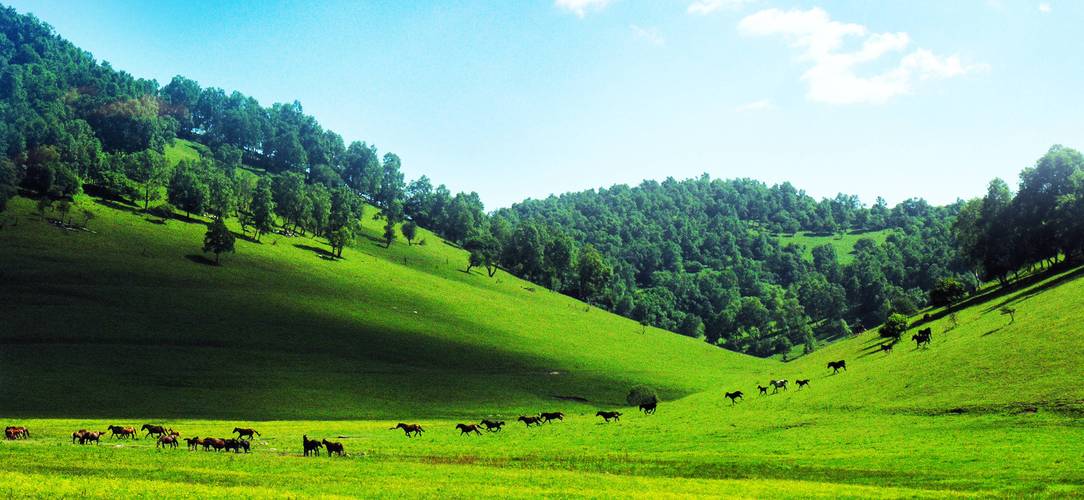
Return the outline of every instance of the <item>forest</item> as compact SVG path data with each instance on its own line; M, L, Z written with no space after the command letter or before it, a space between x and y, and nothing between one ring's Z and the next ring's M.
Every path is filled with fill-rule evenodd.
M985 197L936 207L916 197L890 207L880 197L869 207L851 194L817 200L788 183L770 186L753 179L668 179L553 196L487 212L477 193L454 193L425 176L406 182L400 156L360 141L347 144L339 134L325 129L296 102L264 105L237 91L229 93L178 75L163 86L116 69L68 42L36 18L3 7L0 12L0 206L17 194L38 198L42 204L61 203L83 192L150 210L236 219L257 239L272 231L320 235L338 256L352 244L366 205L375 206L385 222L385 245L402 238L411 244L418 225L470 251L466 269L481 268L492 279L500 269L610 311L729 349L761 356L784 355L879 325L892 313L912 314L930 304L951 304L988 280L1009 286L1018 270L1070 260L1084 251L1084 160L1078 151L1056 145L1021 174L1015 193L1005 180L993 180ZM783 245L777 236L801 232L824 236L856 235L860 238L846 259L828 243L812 248L812 260L799 245ZM162 149L179 138L202 144L200 158L169 166ZM876 232L888 233L882 240L861 237Z

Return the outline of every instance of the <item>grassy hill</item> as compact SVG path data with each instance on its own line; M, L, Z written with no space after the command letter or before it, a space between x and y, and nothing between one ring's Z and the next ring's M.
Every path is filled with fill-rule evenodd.
M416 415L453 415L463 411L533 405L562 396L616 405L633 385L650 384L670 400L691 393L728 372L758 370L766 362L725 351L607 313L500 272L493 279L476 270L465 273L466 254L423 230L413 246L397 240L389 249L376 240L383 224L366 212L364 237L339 260L332 260L322 239L266 235L261 243L239 239L236 254L224 256L224 266L211 266L200 251L206 221L160 220L124 206L80 199L79 206L95 213L89 232L65 230L43 221L27 198L14 199L6 217L19 222L0 231L0 267L5 285L0 291L0 312L7 325L0 334L6 378L17 389L2 412L11 415L97 415L277 418L348 418L386 416L408 411ZM89 386L100 390L71 392L58 402L56 388Z
M733 354L669 333L649 329L508 276L463 272L464 253L423 231L424 246L397 242L388 249L374 241L381 223L366 215L366 238L334 262L318 240L267 235L261 244L242 241L221 267L208 266L198 250L204 224L173 219L161 225L146 215L81 199L97 215L87 232L62 230L39 219L30 200L16 199L11 213L19 222L0 231L0 299L4 421L34 428L31 440L0 443L0 490L16 495L91 495L300 496L304 495L526 497L708 496L881 497L1075 496L1084 493L1084 386L1079 385L1084 336L1074 334L1083 320L1084 267L1036 275L1010 291L990 290L953 309L926 311L934 342L922 350L906 339L885 355L875 331L844 340L787 364ZM153 439L85 446L68 444L73 429L161 422L189 436L227 436L234 425L253 425L263 432L248 456L155 449ZM629 385L649 383L663 391L665 400L655 415L645 416L621 402ZM302 434L345 442L348 458L301 458L298 441ZM508 421L505 432L461 437L452 426L489 415ZM811 386L759 397L755 386L774 378L811 378ZM563 409L567 420L527 430L515 415ZM414 440L387 429L398 421L420 421L429 432ZM597 407L624 411L621 422L604 424L592 415ZM824 364L845 358L849 370L834 375ZM745 399L732 406L722 393L742 389ZM1015 322L998 311L1004 305L1017 309ZM588 402L554 399L554 395L584 397Z
M812 260L812 249L825 244L831 244L834 248L841 264L849 263L853 258L853 249L858 240L868 238L879 244L883 242L891 230L881 230L879 231L852 232L836 235L820 235L808 232L799 232L792 234L781 234L776 237L780 244L784 247L791 244L797 244L804 247L804 254L807 259Z

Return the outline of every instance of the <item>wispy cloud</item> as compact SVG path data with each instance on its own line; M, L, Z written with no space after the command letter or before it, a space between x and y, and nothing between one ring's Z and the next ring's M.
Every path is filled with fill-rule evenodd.
M745 5L757 2L758 0L696 0L687 7L687 13L693 14L706 15L721 9L737 10Z
M665 39L656 28L646 28L633 24L629 26L631 31L636 38L646 41L654 45L660 46L665 44Z
M1052 12L1052 8L1050 4L1046 2L1043 2L1038 4L1038 9L1041 13L1046 14Z
M776 108L773 102L769 99L762 99L739 105L735 110L738 112L748 112L772 110Z
M817 7L807 10L792 10L766 9L743 18L738 25L740 33L749 36L780 36L798 53L798 60L810 66L801 77L808 86L807 96L811 101L835 104L882 103L897 96L911 93L917 81L952 78L988 69L985 64L964 64L958 55L940 56L924 48L909 49L912 40L906 32L886 33L872 33L863 25L832 20L827 12ZM903 54L891 68L869 76L861 76L858 71L863 64L892 62L893 54ZM857 49L849 51L841 50L847 38L854 38L861 44Z
M569 11L582 18L586 15L589 10L593 10L598 11L603 9L611 3L611 0L555 0L554 6Z

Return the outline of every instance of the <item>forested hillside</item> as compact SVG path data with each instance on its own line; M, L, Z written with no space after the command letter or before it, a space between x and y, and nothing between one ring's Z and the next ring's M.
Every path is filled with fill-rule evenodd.
M34 17L0 8L0 207L17 192L37 199L41 213L55 205L65 213L73 196L83 192L159 214L208 215L218 220L236 219L245 235L258 241L269 232L319 236L339 256L358 239L366 203L379 208L385 247L400 239L412 244L421 226L468 250L464 269L483 268L492 280L500 269L631 318L735 350L763 356L813 350L817 343L880 324L892 313L911 314L929 303L955 300L988 278L1005 282L1021 267L1074 255L1081 247L1082 180L1080 154L1058 146L1022 174L1019 194L1014 196L1004 181L994 181L986 198L937 208L916 197L890 208L881 198L867 208L855 195L816 200L788 183L771 186L751 179L669 179L531 200L487 214L477 193L453 193L424 176L407 183L400 157L360 141L347 144L337 133L325 129L296 102L266 107L244 94L205 87L180 75L164 86L115 69L66 41ZM841 255L830 241L807 249L786 242L797 231L855 240L849 255ZM179 138L197 144L200 154L173 164L165 159L164 148ZM223 223L215 253L233 247Z

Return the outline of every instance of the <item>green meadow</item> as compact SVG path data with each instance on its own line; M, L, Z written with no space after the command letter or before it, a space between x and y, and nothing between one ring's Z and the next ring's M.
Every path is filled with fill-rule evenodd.
M0 234L0 375L4 389L0 421L30 427L31 439L0 442L0 494L11 496L192 496L293 497L307 496L560 497L824 497L1079 496L1084 494L1084 388L1081 381L1083 267L1034 274L1009 291L989 290L950 311L930 310L911 319L935 332L930 348L917 349L907 333L891 353L881 353L875 331L842 340L788 363L740 355L610 314L500 272L492 279L476 269L465 273L465 253L424 230L414 244L377 242L383 224L368 209L363 237L335 260L323 239L266 234L259 243L242 238L218 267L199 251L207 219L160 219L130 207L83 196L72 214L94 212L87 231L66 230L45 221L28 198L13 199ZM249 455L155 448L154 439L72 445L72 431L145 423L170 425L185 436L228 437L233 426L253 426L261 432ZM645 415L624 403L627 391L638 384L656 388L662 399L657 414ZM301 435L344 443L346 457L301 457ZM461 437L453 425L485 418L507 421L503 432ZM565 411L566 420L527 429L515 417L542 411ZM397 422L420 422L428 431L416 439L388 429ZM756 386L781 377L791 380L790 390L759 396ZM607 424L593 415L598 409L623 411L621 421ZM849 368L835 375L824 365L844 358ZM722 394L736 389L746 396L733 405ZM1017 309L1015 321L998 311L1005 306ZM800 391L792 382L808 377L810 385Z
M880 231L848 232L840 234L822 235L809 232L797 232L793 234L780 234L775 237L780 245L785 247L792 244L803 246L803 254L808 260L812 260L812 249L829 243L834 249L841 265L853 261L853 250L856 243L861 239L869 239L881 245L892 230L878 230Z

